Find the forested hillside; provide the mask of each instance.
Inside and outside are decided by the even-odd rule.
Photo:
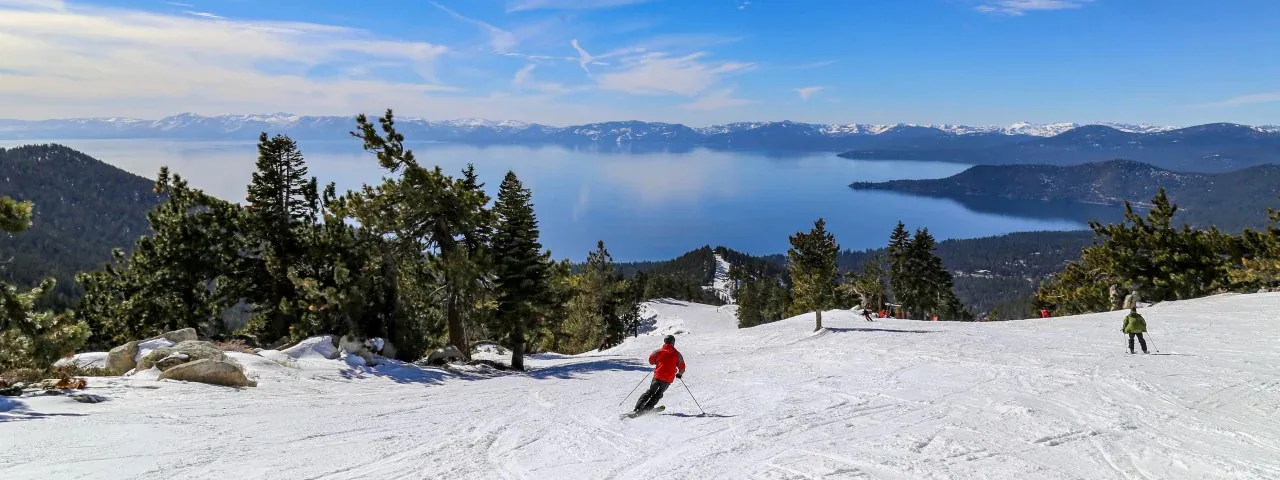
[[[1180,206],[1178,219],[1198,227],[1216,226],[1233,232],[1265,225],[1267,209],[1274,206],[1274,193],[1280,190],[1280,165],[1263,165],[1226,173],[1208,174],[1175,172],[1139,162],[1119,160],[1066,167],[1043,165],[979,165],[948,178],[924,180],[899,180],[875,183],[861,182],[850,184],[851,188],[861,190],[888,190],[912,194],[963,200],[966,196],[1030,201],[1034,205],[1041,201],[1104,205],[1120,207],[1127,201],[1145,207],[1160,189],[1165,189],[1169,198]]]
[[[74,279],[75,272],[97,268],[108,261],[112,248],[130,248],[139,237],[150,232],[145,213],[159,203],[153,181],[134,175],[61,145],[34,145],[0,150],[0,195],[9,196],[18,201],[31,201],[34,205],[32,227],[20,234],[1,234],[0,239],[0,280],[14,283],[21,287],[30,287],[51,275],[58,281],[51,303],[57,306],[67,306],[80,291]]]

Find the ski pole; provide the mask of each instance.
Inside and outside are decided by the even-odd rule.
[[[1160,353],[1159,349],[1155,346],[1154,342],[1150,337],[1150,335],[1148,331],[1147,333],[1147,339],[1148,343],[1150,343],[1153,349],[1154,349],[1156,353]]]
[[[686,383],[680,378],[681,383],[686,389],[690,396],[698,407],[704,417],[707,413],[705,412],[692,394],[688,387]]]
[[[646,375],[626,397],[618,404],[619,406],[626,402],[626,401],[639,387],[649,376],[653,372],[651,372],[646,374]]]

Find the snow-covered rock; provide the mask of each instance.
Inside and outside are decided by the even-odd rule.
[[[109,352],[87,352],[73,355],[72,357],[58,360],[54,365],[56,367],[66,367],[74,365],[83,368],[107,368],[109,363]]]
[[[315,357],[332,360],[338,358],[339,354],[339,350],[334,344],[334,340],[332,336],[327,336],[311,337],[306,339],[291,347],[280,351],[294,359],[300,359],[308,357]]]
[[[142,363],[143,359],[157,349],[169,347],[173,346],[177,343],[163,338],[157,338],[137,343],[136,349],[135,360],[135,365]],[[149,367],[143,367],[139,370],[144,370]]]

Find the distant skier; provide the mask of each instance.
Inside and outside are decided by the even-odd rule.
[[[872,312],[871,311],[867,309],[862,309],[862,313],[867,322],[868,321],[874,321],[871,316]]]
[[[667,335],[664,339],[664,345],[659,349],[654,351],[648,358],[649,363],[656,366],[653,375],[653,380],[648,390],[640,396],[633,413],[638,415],[652,410],[663,396],[664,392],[677,378],[681,379],[686,367],[682,354],[674,348],[675,339],[674,335]]]
[[[1048,309],[1041,309],[1040,312],[1041,318],[1050,318],[1050,313]]]
[[[1137,338],[1144,354],[1148,354],[1147,344],[1142,334],[1146,332],[1146,323],[1144,318],[1137,312],[1137,308],[1133,307],[1130,314],[1125,317],[1124,324],[1121,332],[1128,333],[1128,344],[1131,354],[1136,353],[1134,349],[1134,338]]]

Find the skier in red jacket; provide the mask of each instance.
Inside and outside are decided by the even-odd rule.
[[[653,409],[662,397],[665,391],[677,378],[681,378],[686,368],[682,354],[674,348],[675,339],[674,335],[667,335],[664,339],[664,345],[649,356],[649,364],[656,365],[653,375],[653,380],[648,390],[640,396],[633,413],[640,414]]]

